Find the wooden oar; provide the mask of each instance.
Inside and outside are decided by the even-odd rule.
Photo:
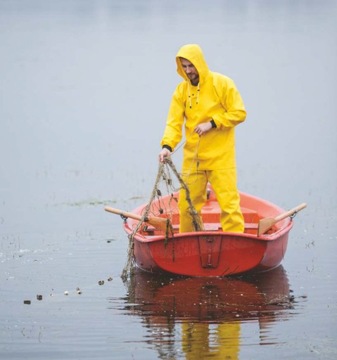
[[[262,219],[259,221],[258,228],[258,236],[259,236],[265,233],[270,229],[271,229],[273,225],[282,220],[297,213],[299,211],[303,209],[307,206],[306,203],[302,203],[294,208],[279,215],[274,218],[268,218]]]
[[[147,217],[143,220],[148,223],[157,229],[161,230],[166,231],[167,225],[167,220],[169,220],[165,218],[150,216],[152,217]],[[105,207],[105,211],[119,215],[120,215],[126,218],[131,218],[135,220],[139,220],[139,222],[142,218],[140,215],[128,212],[118,209],[110,207],[106,206],[108,207]]]

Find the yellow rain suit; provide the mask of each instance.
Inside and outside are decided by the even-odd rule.
[[[177,87],[174,92],[169,110],[166,126],[161,144],[174,150],[183,137],[183,125],[185,125],[185,136],[186,140],[184,146],[182,170],[182,176],[189,188],[192,202],[199,214],[206,200],[206,192],[207,182],[211,183],[221,209],[221,224],[223,231],[244,232],[244,223],[239,204],[240,200],[236,182],[235,137],[235,126],[244,121],[246,117],[246,113],[243,101],[233,81],[224,75],[210,71],[201,49],[197,44],[183,46],[176,54],[177,72],[184,80]],[[180,223],[180,232],[194,231],[191,217],[186,197],[182,190],[179,197]],[[193,86],[182,68],[180,58],[184,58],[191,62],[199,73],[199,82],[197,86]],[[216,126],[201,137],[193,131],[197,125],[210,121]]]

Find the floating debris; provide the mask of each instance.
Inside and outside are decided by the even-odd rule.
[[[43,298],[43,296],[39,294],[36,296],[37,300],[41,301]]]
[[[99,285],[104,285],[104,280],[101,280],[99,281],[98,282]]]
[[[110,277],[106,280],[111,281],[114,279],[111,277]]]
[[[24,300],[24,304],[30,305],[31,304],[31,300]]]

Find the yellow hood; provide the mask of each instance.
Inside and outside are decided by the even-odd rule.
[[[183,69],[181,65],[180,58],[184,58],[191,62],[197,70],[199,74],[199,83],[202,84],[209,73],[209,69],[204,57],[203,53],[199,45],[195,44],[188,44],[181,47],[176,56],[177,70],[178,73],[184,80],[189,81],[189,80]]]

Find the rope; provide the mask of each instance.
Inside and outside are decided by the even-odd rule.
[[[166,158],[164,162],[159,164],[156,180],[149,200],[145,208],[140,220],[129,236],[129,242],[127,262],[122,272],[121,278],[125,281],[127,280],[128,276],[132,271],[134,259],[133,253],[134,247],[134,237],[139,230],[150,216],[150,211],[153,210],[153,203],[156,198],[159,205],[157,210],[160,214],[164,213],[164,209],[161,208],[161,201],[162,193],[159,185],[163,180],[165,185],[167,194],[171,193],[171,198],[169,203],[174,200],[176,200],[172,194],[177,190],[174,187],[170,171],[172,171],[180,185],[179,189],[184,189],[186,196],[186,200],[188,203],[193,225],[195,231],[200,231],[203,229],[202,222],[198,213],[192,203],[188,186],[183,180],[172,161],[171,158]],[[166,213],[169,217],[166,222],[165,243],[166,244],[169,238],[173,238],[173,229],[170,217],[172,216],[172,211],[169,209],[165,209]]]
[[[186,199],[188,203],[189,207],[189,211],[192,217],[193,224],[195,231],[200,231],[203,229],[202,222],[198,213],[194,207],[190,197],[190,192],[188,187],[181,177],[179,173],[177,171],[175,166],[170,158],[166,158],[166,163],[169,165],[179,181],[181,185],[181,186],[185,191],[186,195]]]

